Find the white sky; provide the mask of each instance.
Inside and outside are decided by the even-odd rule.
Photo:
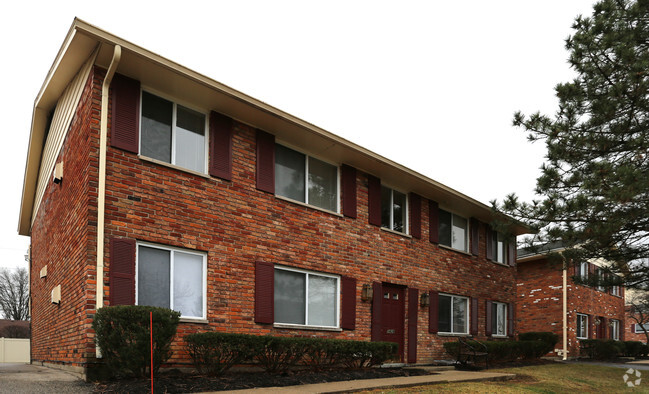
[[[7,139],[0,148],[0,162],[5,181],[0,199],[0,267],[27,266],[23,258],[30,239],[16,235],[33,102],[75,16],[112,33],[367,148],[483,202],[514,192],[530,201],[545,151],[544,145],[528,143],[524,132],[511,126],[514,111],[554,113],[557,107],[553,86],[569,80],[574,76],[568,65],[564,41],[577,14],[591,15],[593,0],[498,1],[268,1],[83,1],[15,2],[0,15],[0,31],[3,53],[0,63],[0,110]]]

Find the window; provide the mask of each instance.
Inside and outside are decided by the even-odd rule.
[[[507,311],[507,304],[498,302],[492,302],[492,335],[499,336],[506,336]]]
[[[579,339],[587,339],[588,337],[588,316],[583,314],[577,314],[577,328],[576,332],[578,340]]]
[[[140,147],[141,155],[202,173],[206,173],[206,115],[147,92],[142,92]]]
[[[468,313],[468,298],[448,295],[439,295],[438,314],[438,332],[447,333],[468,334],[468,329],[469,318]]]
[[[588,279],[589,267],[589,263],[587,262],[580,262],[578,266],[578,276],[582,279],[580,280],[585,281]]]
[[[604,277],[603,270],[599,268],[596,268],[595,274],[597,279],[597,284],[598,282],[597,289],[599,291],[605,291],[605,287],[602,284],[603,280],[604,282]]]
[[[137,304],[169,308],[180,312],[182,317],[205,319],[206,299],[206,254],[181,249],[139,244],[137,250],[136,292]]]
[[[339,277],[335,276],[294,269],[275,267],[274,276],[274,308],[275,314],[274,319],[275,323],[294,324],[298,325],[328,327],[338,327],[339,305]]]
[[[493,234],[492,241],[493,259],[497,262],[503,264],[507,264],[507,243],[504,235],[499,233],[495,232]]]
[[[334,212],[338,212],[338,167],[314,158],[278,144],[275,151],[275,186],[276,194],[288,198]]]
[[[611,294],[617,296],[621,296],[620,291],[620,286],[616,285],[613,285],[611,289]]]
[[[381,226],[388,229],[403,233],[407,233],[407,199],[405,194],[384,186],[381,186]]]
[[[468,237],[468,220],[452,213],[439,209],[439,243],[457,250],[467,251]]]
[[[648,333],[649,331],[649,323],[645,323],[643,324],[634,324],[634,332],[637,333],[644,333],[643,327]]]
[[[611,320],[610,323],[611,330],[610,331],[611,339],[615,340],[619,340],[619,336],[620,322],[617,320]]]

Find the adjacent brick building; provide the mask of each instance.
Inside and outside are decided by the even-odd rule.
[[[96,361],[92,321],[96,308],[122,304],[145,304],[174,308],[183,314],[171,361],[178,365],[188,364],[182,336],[195,331],[218,331],[293,336],[316,336],[357,340],[387,340],[399,343],[401,360],[411,363],[426,362],[445,357],[442,344],[462,334],[481,338],[514,336],[513,307],[515,296],[515,247],[488,225],[495,217],[488,206],[350,142],[88,24],[76,19],[35,103],[18,232],[31,236],[32,361],[67,366],[83,372]],[[511,230],[519,235],[527,230],[519,226]]]
[[[577,357],[579,353],[579,340],[596,338],[624,340],[624,325],[625,321],[624,304],[624,288],[618,286],[609,289],[593,287],[574,283],[573,276],[582,276],[586,278],[590,275],[599,275],[599,266],[591,262],[568,263],[565,271],[562,263],[549,260],[546,254],[527,253],[523,250],[518,250],[517,275],[516,323],[518,332],[549,331],[559,335],[560,340],[556,347],[555,355],[563,355],[563,328],[565,323],[567,330],[567,357]],[[563,305],[564,295],[563,275],[566,274],[565,300],[567,312],[564,319]]]

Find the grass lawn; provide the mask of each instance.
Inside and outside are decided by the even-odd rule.
[[[515,368],[489,369],[490,372],[514,373],[518,376],[510,381],[487,382],[463,382],[380,391],[386,393],[403,393],[407,392],[428,393],[533,393],[565,393],[569,392],[578,393],[582,392],[593,393],[644,392],[649,393],[649,371],[641,371],[643,379],[640,386],[630,388],[623,382],[623,375],[627,373],[625,369],[583,364],[557,364],[541,365]]]

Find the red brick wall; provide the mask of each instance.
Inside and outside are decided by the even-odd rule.
[[[63,181],[59,184],[49,183],[46,189],[32,229],[31,239],[32,247],[30,269],[31,314],[32,320],[32,361],[46,361],[75,366],[82,366],[88,357],[95,354],[90,325],[95,306],[95,242],[92,238],[96,227],[96,213],[89,201],[93,192],[96,196],[96,151],[90,142],[92,136],[98,135],[98,125],[100,105],[97,91],[99,82],[91,72],[62,149],[56,161],[64,163]],[[57,305],[51,303],[51,291],[56,285],[61,285],[62,302]],[[47,277],[40,278],[40,270],[47,264]]]
[[[534,331],[549,331],[558,334],[560,338],[555,348],[562,349],[563,343],[562,271],[561,267],[550,263],[545,259],[539,259],[518,264],[516,318],[520,333]],[[594,317],[603,317],[620,321],[620,339],[623,339],[624,307],[624,296],[614,296],[590,287],[574,284],[570,276],[568,276],[567,313],[569,358],[578,355],[579,341],[576,336],[576,325],[577,313],[591,315],[589,322],[589,338],[595,338],[596,325]],[[607,328],[607,338],[611,329]]]
[[[105,289],[109,293],[110,260],[108,242],[111,237],[128,237],[143,241],[207,252],[207,323],[181,323],[174,348],[173,362],[186,363],[182,339],[186,333],[211,330],[260,334],[316,336],[362,340],[371,340],[371,304],[360,301],[361,285],[381,281],[416,288],[422,292],[430,290],[479,298],[479,337],[485,339],[485,300],[513,303],[515,269],[488,261],[485,257],[485,227],[480,225],[480,256],[473,256],[440,247],[428,241],[428,203],[422,201],[422,239],[416,239],[384,231],[368,223],[368,200],[367,175],[359,172],[357,177],[358,217],[354,219],[328,213],[283,200],[255,189],[255,129],[236,122],[233,141],[233,178],[231,182],[199,176],[139,159],[136,155],[109,146],[107,158]],[[254,262],[260,259],[278,264],[354,277],[357,281],[357,317],[355,330],[338,332],[281,329],[254,323]],[[91,135],[79,136],[81,149],[75,150],[80,158],[85,155],[86,170],[71,173],[65,181],[86,185],[78,190],[80,206],[74,219],[75,227],[84,229],[73,250],[80,255],[78,264],[68,259],[60,259],[69,265],[70,280],[76,280],[81,288],[93,284],[96,192],[96,161],[88,162],[87,156],[96,154],[97,124],[84,128]],[[420,307],[418,313],[418,363],[446,357],[441,343],[456,339],[428,333],[428,309]],[[77,310],[84,312],[74,321],[67,321],[69,330],[78,334],[74,337],[75,347],[86,352],[94,348],[88,326],[90,313],[83,308],[94,307],[94,285],[81,292]],[[45,255],[46,228],[71,226],[60,215],[49,216],[41,210],[34,233],[35,252]],[[41,288],[34,292],[34,298],[45,297],[49,303],[49,289]],[[99,90],[94,89],[93,103],[99,103]],[[91,191],[87,185],[91,185],[94,194],[84,200],[83,194]],[[96,72],[95,86],[101,83],[101,72]],[[404,329],[407,338],[408,322],[405,318]],[[129,200],[129,196],[139,197],[141,201]],[[54,339],[49,342],[54,345],[63,339]],[[53,306],[42,305],[44,311]],[[35,342],[40,347],[46,342]],[[88,117],[84,124],[91,125]]]

